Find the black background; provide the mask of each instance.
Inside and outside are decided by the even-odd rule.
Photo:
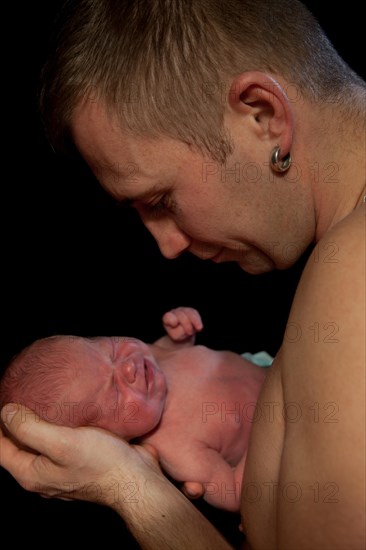
[[[1,370],[15,353],[35,339],[53,334],[108,335],[133,335],[149,342],[161,335],[161,315],[169,309],[181,305],[194,306],[201,312],[205,327],[199,341],[213,348],[255,352],[263,348],[275,355],[280,345],[290,304],[306,257],[290,270],[253,277],[230,264],[216,266],[188,256],[172,261],[162,258],[156,245],[133,212],[122,212],[99,186],[81,162],[73,162],[53,154],[43,135],[37,113],[35,95],[39,70],[46,56],[49,29],[60,2],[52,1],[46,8],[43,2],[16,2],[5,13],[3,23],[11,33],[5,48],[5,61],[3,67],[3,90],[10,95],[3,102],[3,120],[10,119],[2,138],[8,144],[3,152],[3,176],[1,190],[1,255],[2,259],[1,308],[2,325]],[[115,544],[122,548],[135,548],[119,517],[109,510],[90,504],[45,500],[23,491],[7,473],[0,470],[0,486],[3,508],[0,524],[11,531],[12,541],[22,544],[36,543],[41,548],[57,543],[63,545]],[[361,75],[365,76],[361,50],[361,15],[357,10],[357,1],[347,1],[347,9],[334,3],[305,2],[317,17],[341,55]],[[210,512],[209,517],[228,533],[237,526],[239,519],[230,515]],[[51,535],[46,535],[44,529],[47,524]]]

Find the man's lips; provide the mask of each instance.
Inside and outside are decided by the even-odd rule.
[[[217,250],[216,253],[211,255],[211,256],[206,257],[205,259],[212,261],[216,263],[220,261],[222,261],[222,257],[225,252],[225,250],[224,248],[220,248],[218,252]]]
[[[215,255],[208,259],[215,263],[234,262],[239,263],[245,260],[250,252],[250,249],[246,248],[246,249],[242,248],[244,249],[238,250],[223,249]]]
[[[221,250],[211,257],[209,258],[212,262],[217,263],[230,262],[234,261],[236,262],[243,258],[243,254],[247,251],[232,250],[224,248],[221,249]]]
[[[222,250],[218,253],[209,259],[215,263],[222,263],[232,261],[238,261],[235,259],[230,257],[230,255],[226,249]]]
[[[213,262],[215,263],[219,263],[223,260],[220,260],[221,255],[222,257],[222,252],[219,252],[219,253],[210,258],[209,259]]]

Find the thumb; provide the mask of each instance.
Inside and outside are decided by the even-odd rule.
[[[4,424],[7,428],[9,428],[13,418],[20,409],[19,405],[18,405],[14,403],[8,403],[2,408],[1,413],[1,418]]]

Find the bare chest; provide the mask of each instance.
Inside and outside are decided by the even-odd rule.
[[[253,541],[255,537],[261,536],[261,540],[255,538],[258,547],[269,548],[275,539],[276,498],[283,445],[284,439],[286,410],[284,404],[280,369],[276,360],[269,372],[258,401],[250,438],[242,488],[241,512],[244,526],[249,538]]]

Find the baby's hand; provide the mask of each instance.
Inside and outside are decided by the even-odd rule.
[[[190,338],[195,335],[195,333],[202,330],[203,324],[200,316],[197,310],[187,307],[179,307],[164,314],[163,319],[164,328],[171,339],[176,342],[181,342]]]

